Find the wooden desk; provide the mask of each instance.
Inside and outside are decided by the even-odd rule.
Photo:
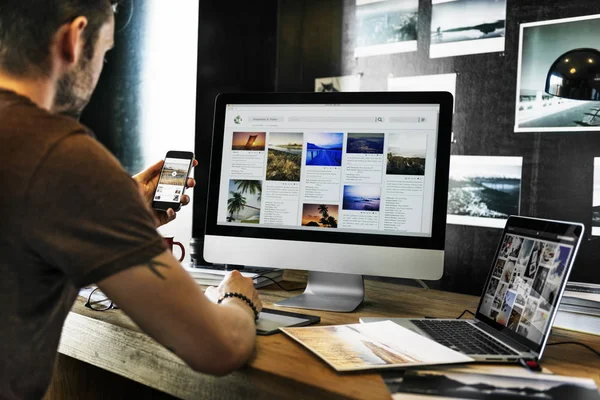
[[[140,331],[138,327],[120,311],[95,312],[84,307],[84,301],[77,300],[65,324],[59,350],[60,353],[177,397],[188,399],[281,398],[285,399],[298,398],[389,399],[390,395],[380,375],[376,373],[338,374],[318,358],[284,334],[258,337],[255,355],[248,366],[226,377],[216,378],[194,372],[179,359]],[[313,311],[305,312],[320,315],[322,325],[356,323],[361,316],[419,317],[424,315],[452,318],[457,317],[464,309],[475,310],[478,298],[471,296],[374,281],[365,280],[366,300],[357,312],[347,314]],[[565,345],[548,347],[543,359],[543,365],[557,374],[593,378],[600,387],[600,358],[580,346]],[[74,390],[78,368],[63,372],[59,361],[55,378],[45,399],[65,398],[65,391]],[[549,342],[578,341],[600,350],[600,337],[556,329]],[[259,290],[265,306],[271,307],[274,302],[302,292],[286,292],[272,286]],[[102,383],[102,387],[89,388],[88,397],[91,392],[98,398],[104,398],[101,394],[103,389],[113,384]],[[108,382],[87,377],[80,382]],[[297,283],[286,281],[288,287],[297,287]],[[106,372],[93,368],[98,373]]]

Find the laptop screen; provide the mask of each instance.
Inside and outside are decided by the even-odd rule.
[[[549,331],[577,248],[580,234],[555,229],[547,230],[537,227],[511,226],[509,219],[492,267],[477,313],[479,318],[534,350],[543,347]],[[562,224],[564,226],[577,227],[577,225]]]

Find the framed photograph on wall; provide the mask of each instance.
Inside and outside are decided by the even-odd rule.
[[[521,24],[520,33],[515,118],[515,132],[549,132],[600,131],[600,102],[581,101],[555,97],[545,92],[546,74],[556,59],[568,51],[578,48],[598,48],[600,35],[600,15],[585,16]]]
[[[355,57],[362,57],[414,51],[417,51],[418,11],[419,0],[356,0],[356,38]]]
[[[432,12],[430,58],[434,58],[504,51],[505,46],[506,0],[432,0]]]
[[[503,228],[509,215],[519,215],[523,157],[460,156],[451,155],[448,200],[448,211],[447,222],[453,224]]]
[[[361,74],[347,76],[319,78],[315,79],[315,92],[356,92],[360,91],[360,84]]]
[[[593,205],[592,228],[592,236],[600,236],[600,158],[594,158],[594,176],[593,199]]]

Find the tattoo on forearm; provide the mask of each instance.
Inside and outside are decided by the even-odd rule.
[[[152,260],[148,262],[147,266],[155,275],[163,280],[166,280],[166,277],[162,274],[160,272],[157,267],[161,267],[170,268],[165,264],[161,262],[154,260]]]

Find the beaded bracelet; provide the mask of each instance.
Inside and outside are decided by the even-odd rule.
[[[258,320],[259,314],[254,304],[249,298],[244,295],[240,293],[234,292],[228,292],[222,297],[218,300],[218,304],[221,304],[224,299],[229,298],[237,298],[242,300],[246,302],[251,308],[254,314],[255,320],[255,321]]]

